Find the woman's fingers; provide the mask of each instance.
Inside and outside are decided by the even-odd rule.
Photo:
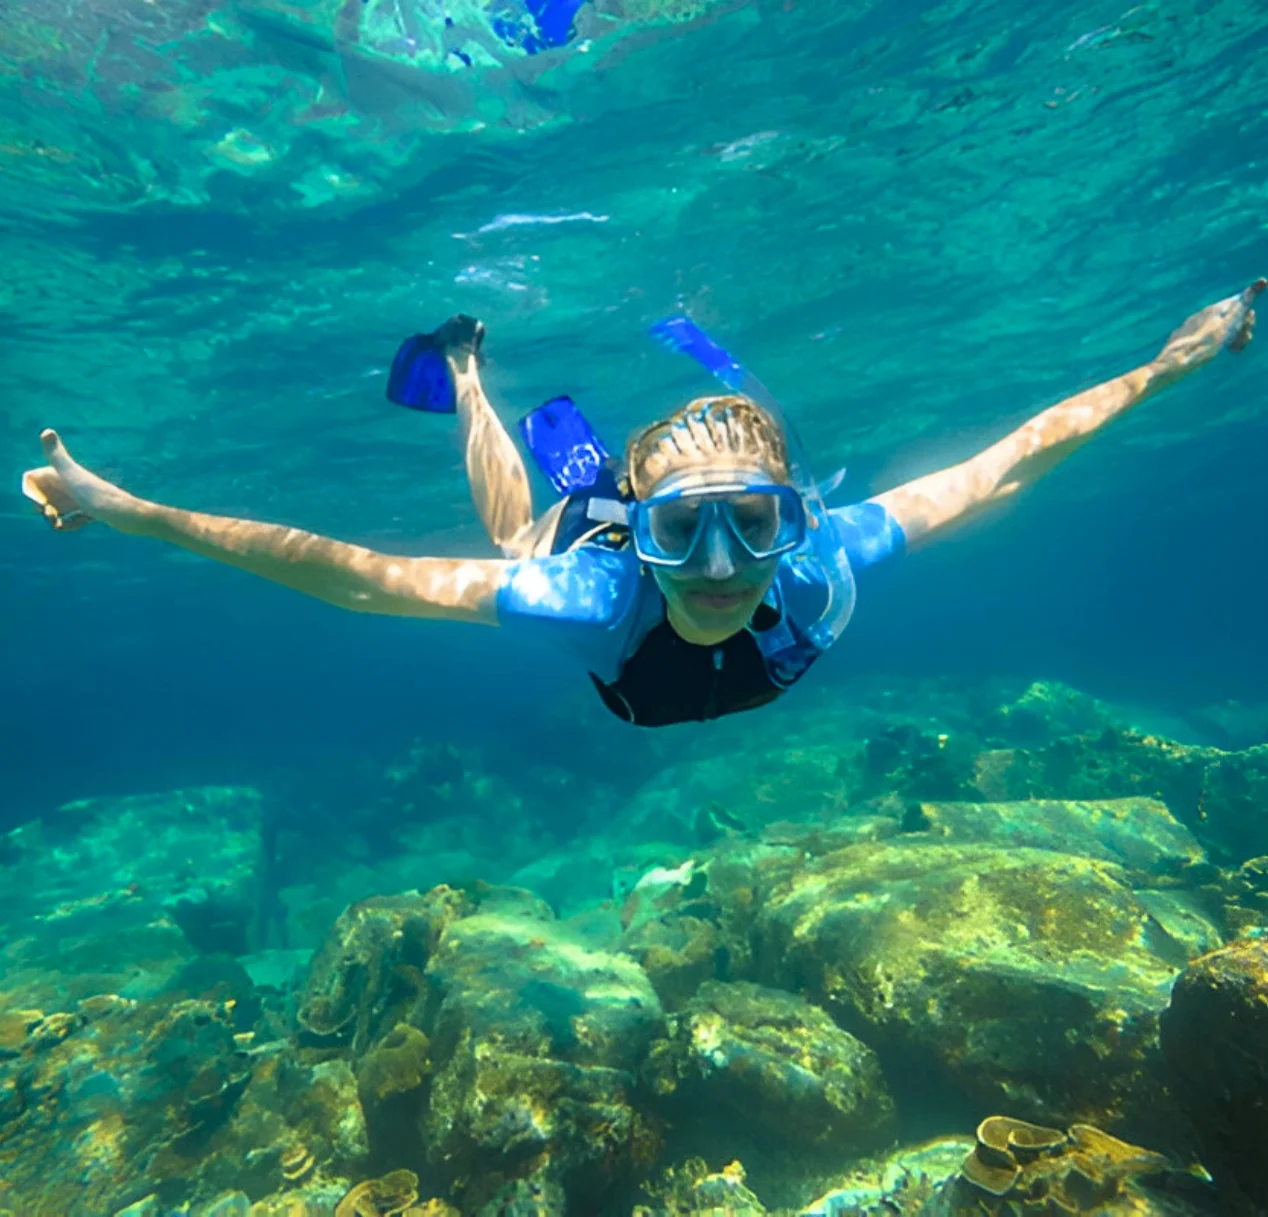
[[[1247,287],[1239,299],[1240,323],[1226,341],[1227,349],[1233,352],[1241,351],[1250,341],[1253,335],[1255,320],[1254,302],[1259,295],[1268,285],[1268,280],[1260,278]]]
[[[92,517],[83,511],[62,480],[56,469],[50,466],[26,471],[22,477],[22,490],[25,496],[32,500],[51,527],[59,531],[71,531],[82,527],[92,521]]]
[[[1264,279],[1257,279],[1241,292],[1211,305],[1188,318],[1168,339],[1160,358],[1174,367],[1187,371],[1203,364],[1217,355],[1221,349],[1240,350],[1250,341],[1254,323],[1254,302],[1268,284]]]

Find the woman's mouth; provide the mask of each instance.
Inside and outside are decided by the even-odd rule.
[[[744,604],[749,597],[743,592],[716,592],[694,591],[688,594],[691,601],[696,606],[712,612],[723,612],[733,610]]]

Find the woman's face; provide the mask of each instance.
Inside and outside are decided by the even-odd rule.
[[[772,583],[780,557],[754,559],[718,512],[708,512],[703,532],[682,567],[654,566],[652,572],[667,603],[667,616],[674,630],[689,643],[715,645],[745,628]],[[730,515],[736,527],[752,531],[754,540],[769,526],[764,514],[768,507],[757,494],[748,501],[742,496],[731,501]],[[659,525],[667,529],[681,529],[685,537],[697,527],[701,501],[683,498],[672,513],[661,511]],[[737,471],[721,467],[692,477],[693,488],[705,489],[711,483],[734,483]],[[670,484],[668,479],[651,492],[659,493]]]

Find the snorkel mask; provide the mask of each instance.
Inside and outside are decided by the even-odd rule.
[[[767,387],[686,317],[679,316],[660,321],[651,328],[652,335],[670,349],[689,355],[732,391],[744,394],[768,411],[781,426],[786,438],[792,487],[761,486],[763,495],[770,493],[772,502],[765,508],[768,522],[777,522],[769,532],[747,534],[761,552],[768,537],[767,556],[788,552],[796,574],[798,564],[816,563],[814,575],[807,570],[804,583],[823,581],[823,595],[818,617],[804,630],[808,640],[825,651],[846,628],[855,604],[855,586],[849,562],[810,468],[795,429]],[[653,506],[661,495],[630,506],[628,517],[640,558],[655,563],[639,546],[639,522],[652,554],[666,547],[655,536]],[[717,502],[711,513],[720,514],[742,545],[757,556],[746,540],[743,513],[722,498],[711,499],[703,493],[696,496],[702,503]],[[798,510],[792,507],[788,495],[794,495],[800,506],[799,534],[792,525]],[[705,511],[700,511],[701,520],[693,546],[704,526]],[[758,491],[757,485],[738,493]],[[721,488],[712,487],[715,497]]]
[[[700,547],[700,542],[709,529],[723,526],[739,549],[758,562],[790,552],[803,543],[806,533],[806,514],[799,491],[790,486],[771,483],[766,477],[736,477],[723,482],[701,483],[698,478],[685,479],[644,500],[628,504],[627,515],[633,546],[641,561],[654,566],[678,568],[689,563]]]

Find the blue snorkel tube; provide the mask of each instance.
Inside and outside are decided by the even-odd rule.
[[[816,559],[826,582],[827,600],[817,620],[804,631],[811,642],[821,650],[827,650],[846,628],[855,606],[855,584],[846,552],[840,542],[820,489],[813,476],[798,434],[772,393],[752,372],[745,368],[686,316],[674,316],[655,323],[649,331],[655,339],[670,349],[690,356],[733,392],[745,395],[766,410],[783,429],[787,444],[792,482],[805,502],[808,527],[807,538],[792,556],[794,562]]]

